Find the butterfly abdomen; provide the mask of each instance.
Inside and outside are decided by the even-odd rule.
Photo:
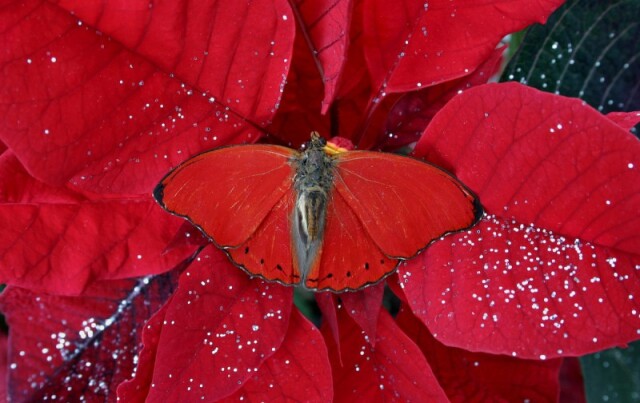
[[[308,248],[311,243],[321,238],[324,221],[324,213],[326,209],[327,193],[321,187],[315,187],[303,191],[298,195],[296,203],[296,213],[298,216],[297,220],[299,228],[297,229],[301,236],[303,242]]]

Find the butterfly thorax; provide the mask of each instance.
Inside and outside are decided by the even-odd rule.
[[[324,140],[315,136],[308,144],[307,148],[295,162],[296,168],[296,173],[294,181],[294,187],[296,191],[296,203],[293,220],[294,224],[292,229],[299,269],[304,276],[315,259],[320,248],[324,229],[327,202],[333,177],[333,170],[334,160],[322,150],[325,144]]]

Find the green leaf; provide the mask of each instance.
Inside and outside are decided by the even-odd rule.
[[[294,303],[296,306],[305,317],[314,323],[318,325],[320,324],[321,312],[315,301],[314,293],[304,289],[301,287],[294,287]]]
[[[508,65],[502,76],[501,81],[518,81],[542,90],[567,96],[578,97],[602,112],[640,110],[640,0],[601,1],[584,0],[580,1],[569,1],[552,15],[545,26],[537,25],[529,29],[520,49]]]
[[[526,35],[528,28],[523,29],[523,30],[513,33],[509,36],[508,43],[508,47],[506,56],[508,60],[512,58],[518,51]]]
[[[634,342],[626,349],[612,349],[580,358],[581,362],[588,402],[635,402],[640,401],[640,342]]]

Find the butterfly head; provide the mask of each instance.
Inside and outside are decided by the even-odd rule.
[[[352,150],[354,148],[352,143],[347,139],[340,137],[334,137],[328,141],[319,135],[319,133],[315,131],[311,133],[311,138],[309,142],[305,144],[305,149],[308,150],[313,149],[317,150],[321,150],[328,155],[332,156]]]

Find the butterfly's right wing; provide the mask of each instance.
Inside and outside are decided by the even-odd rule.
[[[383,253],[389,257],[404,259],[411,258],[432,242],[445,234],[469,228],[477,222],[483,211],[476,197],[461,183],[454,177],[437,167],[418,160],[393,154],[363,151],[353,151],[338,154],[334,181],[335,191],[341,195],[362,224],[366,231]]]
[[[354,212],[348,205],[344,198],[334,189],[331,194],[327,207],[323,244],[320,256],[310,269],[304,284],[306,288],[319,291],[328,290],[336,292],[353,291],[378,282],[393,272],[398,264],[398,260],[387,257],[376,244],[367,232]]]
[[[392,154],[363,151],[339,153],[336,157],[333,186],[327,208],[323,247],[319,258],[310,269],[304,286],[311,289],[341,291],[354,290],[376,283],[393,272],[400,260],[412,257],[434,240],[445,234],[472,226],[480,216],[481,209],[472,193],[453,177],[435,166],[410,158]]]

